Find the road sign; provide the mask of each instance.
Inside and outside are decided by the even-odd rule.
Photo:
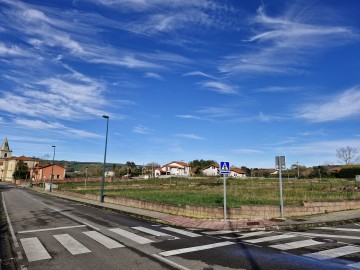
[[[224,161],[220,162],[220,174],[229,174],[230,172],[230,166],[229,162],[222,162]]]

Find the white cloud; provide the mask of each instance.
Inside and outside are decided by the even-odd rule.
[[[319,53],[325,49],[334,46],[341,45],[354,39],[355,35],[352,29],[342,26],[327,25],[314,22],[318,19],[318,13],[306,14],[309,10],[314,11],[314,6],[310,10],[304,5],[291,9],[296,11],[296,13],[285,12],[284,16],[271,17],[266,14],[263,7],[259,8],[257,16],[250,21],[251,26],[255,27],[256,34],[250,37],[247,41],[252,44],[255,43],[252,50],[228,56],[219,68],[220,71],[229,74],[248,73],[252,74],[261,73],[288,73],[301,72],[302,68],[307,65],[307,56]],[[306,23],[312,21],[314,23]]]
[[[315,103],[302,106],[299,111],[297,117],[306,119],[313,122],[322,122],[338,120],[352,117],[360,115],[360,85],[358,85],[346,90],[340,94],[332,97],[327,97],[319,100]]]
[[[201,120],[202,118],[198,116],[186,114],[187,115],[176,115],[177,118],[192,119],[194,119]]]
[[[15,45],[10,46],[6,46],[4,43],[0,43],[0,56],[9,57],[9,56],[16,57],[30,57],[30,54],[23,49],[22,49]]]
[[[174,136],[187,139],[198,140],[204,140],[204,138],[200,136],[193,134],[177,134]]]
[[[264,151],[255,149],[249,149],[243,148],[245,149],[234,149],[230,151],[241,154],[260,154],[264,153]]]
[[[133,130],[134,133],[143,134],[150,134],[151,132],[152,131],[148,128],[142,125],[138,125],[134,127]]]
[[[209,78],[213,79],[217,79],[215,77],[200,71],[196,71],[192,72],[189,72],[182,75],[185,76],[200,76]]]
[[[144,75],[145,78],[151,78],[159,80],[162,80],[163,78],[162,76],[156,73],[150,72],[146,72]]]
[[[77,137],[84,138],[97,138],[101,137],[100,135],[90,132],[83,130],[71,128],[64,125],[60,123],[52,122],[47,122],[40,120],[35,120],[23,119],[19,118],[14,120],[14,121],[17,125],[35,130],[52,130],[57,132],[61,134],[72,135],[70,136],[76,135]]]
[[[238,92],[230,85],[225,83],[214,81],[210,81],[206,82],[198,83],[204,88],[208,88],[211,90],[221,94],[235,94]]]

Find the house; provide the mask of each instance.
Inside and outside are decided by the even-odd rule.
[[[211,165],[202,170],[202,173],[207,176],[215,176],[219,175],[220,171],[219,165],[217,164],[211,164]]]
[[[12,150],[10,149],[8,140],[6,138],[1,146],[0,151],[0,181],[12,181],[14,180],[13,175],[16,170],[17,167],[19,162],[22,162],[26,164],[30,172],[32,168],[34,168],[38,163],[38,161],[34,158],[30,158],[25,156],[15,157],[12,156]]]
[[[49,164],[41,165],[37,164],[31,171],[31,175],[35,183],[50,182],[51,176],[53,172],[53,181],[55,181],[64,180],[65,178],[66,169],[63,167],[59,165],[55,164]]]
[[[155,171],[155,177],[158,177],[162,175],[181,176],[189,176],[190,174],[190,167],[187,163],[176,161],[174,161],[164,165],[160,168],[156,168]]]
[[[242,178],[247,176],[245,171],[242,170],[237,168],[232,168],[231,167],[230,172],[228,176],[230,177],[237,178]]]

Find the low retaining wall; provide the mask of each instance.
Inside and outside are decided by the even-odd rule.
[[[150,201],[130,199],[121,197],[110,197],[104,196],[104,202],[138,208],[176,215],[188,217],[208,219],[223,219],[223,207],[218,207],[194,206],[189,205],[183,206],[179,206],[150,202]],[[360,209],[360,200],[354,201],[321,202],[305,202],[300,206],[284,206],[284,217],[296,217],[331,212],[354,209]],[[281,217],[280,206],[242,206],[238,208],[227,208],[227,218],[233,220],[258,220],[276,218]],[[61,191],[53,191],[56,193],[60,193],[65,195],[93,200],[100,201],[100,195],[87,194],[83,195],[77,193]]]

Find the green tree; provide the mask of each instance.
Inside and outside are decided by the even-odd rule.
[[[17,163],[17,164],[16,168],[13,174],[14,179],[27,179],[31,176],[30,175],[29,169],[27,164],[21,160]]]

